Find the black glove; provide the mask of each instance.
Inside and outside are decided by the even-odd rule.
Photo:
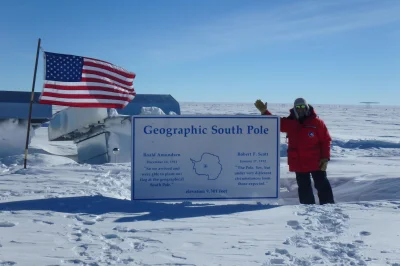
[[[261,114],[265,114],[265,113],[267,109],[267,102],[263,103],[260,99],[257,99],[255,103],[254,102],[255,107],[259,110]]]

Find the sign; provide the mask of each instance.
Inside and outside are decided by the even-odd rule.
[[[279,117],[275,116],[193,116],[189,115],[167,116],[146,116],[132,116],[132,200],[189,200],[222,199],[258,199],[279,198],[279,148],[280,144]]]

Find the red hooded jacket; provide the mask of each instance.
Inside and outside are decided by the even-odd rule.
[[[290,110],[290,114],[288,117],[280,119],[280,131],[287,133],[288,143],[288,159],[289,171],[294,172],[308,172],[320,170],[320,159],[325,158],[330,159],[330,152],[331,138],[328,130],[324,122],[318,118],[312,106],[310,106],[309,115],[301,122],[296,119],[293,109]],[[265,115],[271,115],[268,109]]]

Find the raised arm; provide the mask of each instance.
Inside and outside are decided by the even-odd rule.
[[[296,123],[295,121],[287,118],[281,117],[280,120],[280,131],[285,133],[289,131],[292,126]],[[267,108],[267,102],[263,103],[259,98],[255,103],[256,108],[260,111],[261,115],[272,115],[272,114]]]

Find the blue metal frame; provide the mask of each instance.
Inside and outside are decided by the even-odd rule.
[[[29,119],[29,109],[31,97],[32,93],[24,91],[0,91],[0,119],[16,118],[17,119]],[[39,97],[41,93],[35,91],[34,96],[34,101],[32,105],[32,113],[31,120],[39,120],[39,122],[44,122],[49,120],[52,116],[52,105],[39,104]]]

